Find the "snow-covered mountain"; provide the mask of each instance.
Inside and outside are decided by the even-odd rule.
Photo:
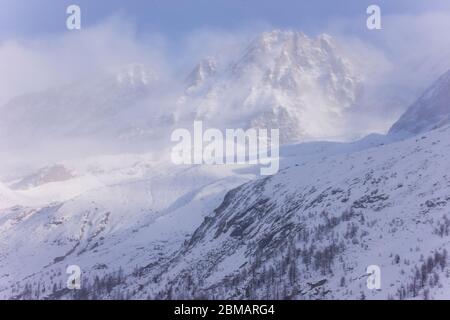
[[[19,293],[30,280],[50,284],[64,282],[66,264],[78,264],[86,273],[99,274],[121,267],[129,274],[137,266],[143,267],[151,261],[168,258],[195,229],[201,223],[201,219],[221,202],[224,192],[254,178],[256,170],[247,170],[241,165],[242,173],[234,173],[231,169],[223,167],[214,168],[199,166],[185,167],[171,165],[167,159],[158,159],[152,154],[140,155],[123,155],[91,158],[81,162],[59,164],[56,171],[72,173],[63,179],[46,180],[33,178],[45,176],[39,173],[56,172],[47,168],[34,175],[7,186],[1,186],[0,195],[9,197],[9,203],[1,202],[0,213],[0,298],[10,298]]]
[[[94,295],[101,298],[124,297],[138,299],[187,299],[197,298],[222,299],[448,299],[450,284],[448,258],[450,220],[447,215],[450,198],[450,183],[448,158],[450,151],[450,127],[446,127],[415,138],[348,153],[320,156],[306,161],[299,157],[293,157],[279,174],[244,184],[228,192],[221,203],[204,218],[203,222],[172,257],[160,260],[148,259],[148,264],[128,274],[111,273],[96,282],[92,279],[86,282],[86,291],[80,291],[77,297],[90,298]],[[381,269],[381,288],[376,290],[368,289],[366,268],[372,264]],[[66,290],[56,290],[52,297],[71,296]],[[114,284],[106,290],[108,281]]]
[[[190,236],[201,223],[202,219],[220,205],[227,191],[257,177],[260,168],[249,166],[226,167],[222,166],[173,166],[162,153],[157,152],[143,155],[121,155],[96,157],[59,163],[39,170],[2,186],[0,212],[0,245],[2,254],[0,258],[0,297],[9,298],[22,294],[29,283],[40,283],[39,287],[46,288],[47,294],[39,293],[40,298],[53,292],[54,285],[63,286],[67,277],[64,270],[68,264],[80,265],[87,279],[104,276],[121,268],[127,274],[151,264],[169,259]],[[348,144],[334,143],[317,143],[283,147],[284,165],[291,163],[299,153],[304,159],[364,149],[384,143],[385,137],[374,136],[357,143]]]
[[[447,71],[411,106],[391,128],[389,132],[391,134],[395,134],[412,135],[421,133],[450,124],[450,71]]]
[[[146,298],[305,299],[361,299],[448,298],[449,277],[448,256],[450,219],[446,215],[450,198],[449,157],[450,151],[450,127],[444,127],[409,139],[395,142],[386,137],[373,137],[354,144],[328,143],[311,143],[283,148],[282,170],[274,176],[256,180],[251,167],[230,172],[224,167],[187,167],[178,169],[144,158],[131,157],[116,164],[117,160],[109,159],[110,167],[105,171],[107,159],[90,160],[85,167],[101,181],[106,182],[113,177],[122,182],[91,189],[71,199],[38,208],[15,207],[1,211],[0,295],[5,298]],[[65,267],[70,264],[81,265],[83,272],[83,289],[75,293],[65,289]],[[381,268],[381,290],[369,290],[366,285],[367,278],[366,269],[371,264]]]
[[[159,75],[142,65],[131,65],[74,85],[19,97],[0,109],[0,138],[4,144],[21,142],[33,143],[48,139],[84,139],[115,143],[122,140],[132,143],[142,138],[145,154],[124,153],[106,156],[100,147],[93,156],[58,161],[0,183],[0,299],[132,298],[137,299],[185,298],[234,299],[361,299],[449,298],[450,276],[447,253],[450,220],[447,216],[450,199],[450,128],[447,121],[449,75],[445,75],[417,101],[393,127],[389,135],[370,135],[354,143],[313,142],[281,146],[280,172],[273,176],[260,178],[258,166],[232,166],[172,165],[169,147],[155,143],[174,127],[189,124],[196,118],[218,128],[279,128],[283,142],[337,137],[345,123],[345,113],[355,107],[365,79],[329,36],[322,35],[312,39],[301,33],[288,31],[272,31],[259,36],[227,63],[216,58],[208,58],[200,62],[178,88],[167,88]],[[68,265],[79,265],[82,271],[82,289],[73,291],[66,288]],[[381,270],[381,289],[368,290],[366,268],[376,264]],[[166,89],[176,94],[162,100]]]
[[[275,30],[261,34],[230,62],[225,62],[211,58],[204,60],[196,67],[188,78],[186,93],[179,101],[181,110],[190,110],[186,117],[194,117],[220,127],[228,124],[239,125],[243,128],[279,128],[283,142],[325,138],[334,138],[342,136],[345,123],[345,112],[354,107],[363,86],[363,79],[352,60],[344,54],[337,44],[330,36],[323,34],[315,38],[310,38],[300,32]],[[195,114],[189,106],[195,106]]]
[[[435,298],[449,298],[450,272],[447,253],[450,243],[449,236],[450,220],[447,215],[450,198],[449,156],[450,152],[450,128],[446,127],[408,140],[356,152],[307,161],[298,158],[298,162],[272,177],[247,183],[227,193],[223,202],[204,221],[171,261],[150,273],[157,280],[146,283],[144,289],[160,298],[195,298],[204,297],[226,299],[356,299],[363,297],[372,299]],[[381,290],[369,290],[366,285],[367,278],[366,267],[377,264],[381,270]]]

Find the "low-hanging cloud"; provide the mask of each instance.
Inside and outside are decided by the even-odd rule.
[[[175,101],[183,82],[189,72],[200,59],[210,56],[217,56],[222,62],[231,61],[240,55],[248,42],[259,32],[273,28],[269,23],[243,27],[240,31],[202,29],[194,31],[180,39],[171,39],[158,32],[142,34],[131,19],[115,16],[95,26],[76,31],[67,31],[60,34],[43,36],[33,39],[22,39],[8,40],[0,43],[0,106],[17,95],[63,85],[134,62],[145,64],[155,71],[167,82],[166,93],[172,90],[174,99],[163,96],[162,106]],[[368,31],[354,20],[335,21],[323,30],[335,37],[342,46],[358,65],[363,74],[365,87],[364,96],[355,107],[357,112],[349,115],[348,136],[357,136],[374,131],[384,133],[413,100],[442,73],[450,67],[450,43],[446,40],[445,33],[450,27],[450,12],[430,12],[414,15],[383,15],[383,30]],[[158,105],[157,99],[153,104]]]
[[[34,39],[8,40],[0,44],[0,102],[4,103],[15,96],[25,93],[43,90],[51,87],[60,86],[81,79],[86,78],[93,74],[133,62],[145,63],[164,74],[166,63],[164,56],[165,44],[164,38],[156,33],[147,35],[139,40],[135,28],[131,22],[123,18],[114,17],[94,27],[84,28],[79,31],[67,31],[61,34],[44,36]]]
[[[352,19],[337,19],[331,22],[326,30],[337,37],[364,67],[366,72],[365,83],[365,93],[358,112],[350,116],[350,130],[368,133],[374,131],[381,133],[386,132],[390,126],[421,94],[428,87],[442,74],[450,68],[450,43],[445,35],[450,28],[450,11],[426,11],[414,14],[382,14],[382,30],[368,30],[365,26],[365,16],[361,15]]]

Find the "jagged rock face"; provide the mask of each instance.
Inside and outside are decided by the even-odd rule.
[[[342,54],[331,37],[324,34],[312,40],[302,33],[289,31],[274,31],[261,34],[232,62],[222,67],[220,62],[212,60],[204,61],[193,71],[191,83],[182,104],[182,109],[186,109],[186,105],[197,105],[195,117],[216,124],[221,122],[238,123],[244,127],[269,128],[279,128],[282,142],[286,142],[327,137],[337,136],[343,124],[343,113],[355,104],[362,86],[362,80],[349,59]]]
[[[391,134],[403,134],[412,135],[421,133],[445,126],[450,123],[450,70],[443,75],[409,108],[391,128],[389,132]]]
[[[217,69],[217,62],[213,58],[209,58],[201,61],[194,69],[189,75],[186,81],[186,88],[187,86],[186,93],[190,94],[194,93],[196,89],[200,87],[205,81],[216,73]]]

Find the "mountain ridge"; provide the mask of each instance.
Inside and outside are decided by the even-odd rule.
[[[389,130],[389,134],[400,134],[413,135],[418,134],[444,126],[450,123],[450,69],[447,72],[440,76],[438,80],[433,83],[414,104],[412,104],[400,118]]]

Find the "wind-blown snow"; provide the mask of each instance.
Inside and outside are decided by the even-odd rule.
[[[447,254],[450,220],[446,215],[450,197],[449,158],[450,154],[449,73],[441,77],[398,121],[387,136],[373,134],[353,143],[323,142],[291,143],[343,136],[346,123],[346,112],[356,109],[364,78],[331,37],[323,34],[313,39],[299,32],[275,31],[262,34],[227,63],[215,57],[204,59],[176,89],[166,87],[163,77],[142,64],[132,64],[73,85],[17,97],[1,108],[0,143],[4,150],[26,154],[27,171],[11,175],[0,184],[0,298],[14,299],[65,298],[152,298],[268,299],[448,298],[449,276]],[[282,136],[281,157],[280,173],[261,179],[258,166],[176,166],[171,163],[167,141],[172,128],[191,126],[194,120],[203,120],[209,128],[279,128]],[[67,265],[79,265],[83,272],[83,289],[77,292],[65,290]],[[382,289],[373,291],[367,289],[365,269],[370,265],[378,265],[382,272]],[[56,146],[60,154],[42,166],[34,163],[34,154],[43,155]],[[88,141],[90,152],[80,152]]]

